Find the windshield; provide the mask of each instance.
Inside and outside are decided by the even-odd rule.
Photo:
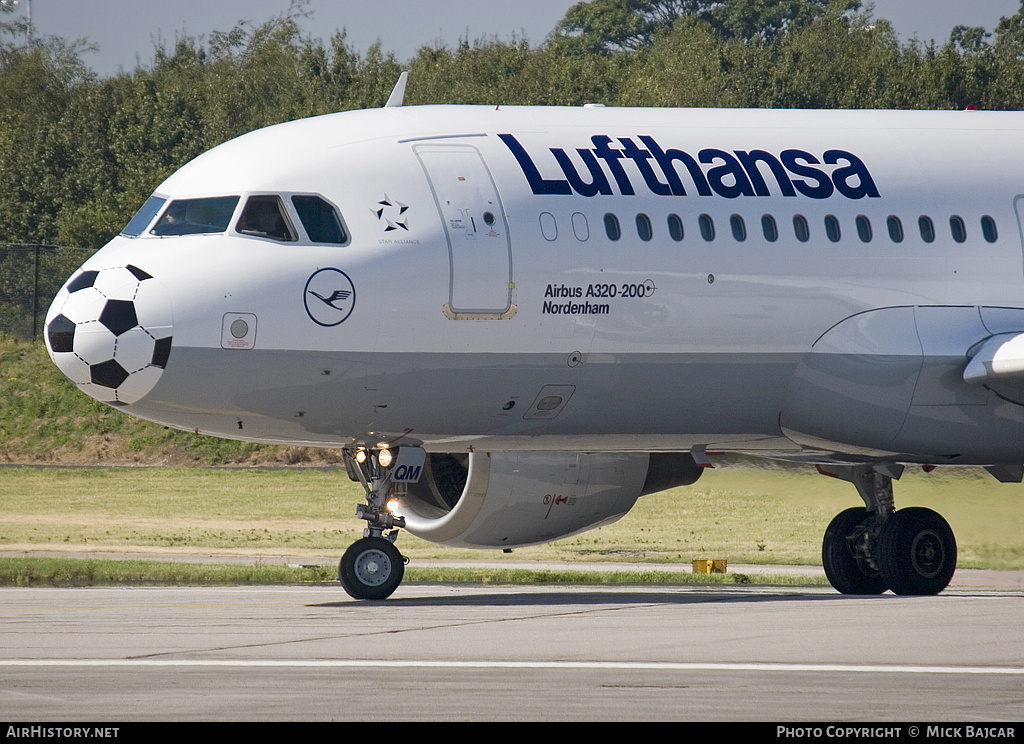
[[[226,231],[239,199],[238,195],[219,197],[173,200],[151,232],[154,236],[175,236],[197,234],[219,233]]]
[[[333,206],[320,197],[313,195],[296,195],[292,197],[292,202],[311,241],[323,243],[343,244],[347,241],[347,237]]]
[[[244,234],[268,238],[281,241],[293,241],[297,239],[279,197],[272,195],[262,195],[249,198],[236,226],[237,231]]]
[[[129,237],[136,237],[140,235],[150,223],[160,210],[166,201],[166,199],[155,196],[151,196],[140,209],[124,229],[121,234]]]

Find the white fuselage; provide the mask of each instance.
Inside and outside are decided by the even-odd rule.
[[[239,200],[223,230],[196,234],[154,236],[161,211],[135,237],[118,236],[84,265],[83,272],[137,266],[157,284],[173,319],[160,322],[171,352],[140,398],[121,400],[86,380],[82,388],[135,414],[178,428],[255,441],[332,446],[390,441],[422,443],[427,450],[683,451],[698,447],[828,459],[871,458],[958,463],[1024,462],[1024,410],[1009,393],[962,380],[972,349],[992,335],[1024,332],[1024,263],[1017,196],[1024,193],[1024,114],[982,112],[855,112],[430,106],[342,113],[274,126],[228,142],[190,162],[156,189],[166,208],[176,200],[236,196]],[[294,234],[287,241],[245,232],[240,219],[251,196],[278,196]],[[346,234],[344,242],[316,242],[296,211],[294,196],[316,195],[337,209]],[[64,289],[50,311],[50,324],[70,295]]]

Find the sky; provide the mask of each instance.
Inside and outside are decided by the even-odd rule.
[[[393,52],[400,61],[408,61],[422,45],[441,43],[453,48],[461,39],[495,38],[504,41],[523,36],[535,45],[542,43],[575,0],[313,0],[306,6],[314,15],[302,24],[308,34],[326,39],[344,27],[349,43],[360,53],[379,40],[385,53]],[[23,17],[30,1],[35,36],[55,35],[70,39],[84,38],[98,46],[98,51],[88,53],[83,59],[100,75],[106,76],[152,64],[156,42],[162,39],[169,47],[179,35],[208,38],[210,31],[232,29],[242,18],[258,24],[288,11],[288,0],[51,0],[21,0],[15,16]],[[1013,15],[1020,7],[1022,0],[874,0],[875,16],[889,19],[904,42],[912,38],[944,42],[955,25],[982,26],[992,32],[1001,16]],[[4,13],[4,21],[13,17]]]

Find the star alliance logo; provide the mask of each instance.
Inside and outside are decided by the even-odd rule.
[[[386,223],[385,232],[393,231],[399,229],[409,231],[408,220],[405,214],[409,207],[405,204],[389,198],[385,192],[384,198],[370,209],[376,214],[378,220]]]

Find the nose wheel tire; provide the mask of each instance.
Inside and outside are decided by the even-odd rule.
[[[404,575],[405,560],[393,543],[381,537],[367,537],[356,541],[346,550],[339,564],[339,580],[348,594],[355,599],[383,600],[390,596],[401,582]]]
[[[868,517],[868,511],[863,507],[854,507],[846,510],[837,515],[828,526],[823,540],[822,559],[825,574],[832,586],[841,593],[855,595],[881,595],[888,587],[877,571],[872,570],[863,559],[858,559],[853,551],[857,533],[863,534],[863,526]]]
[[[878,562],[880,574],[888,586],[894,593],[902,595],[937,595],[948,585],[955,571],[957,556],[956,540],[950,527],[942,516],[930,509],[918,507],[909,507],[897,511],[882,525],[878,540]]]

